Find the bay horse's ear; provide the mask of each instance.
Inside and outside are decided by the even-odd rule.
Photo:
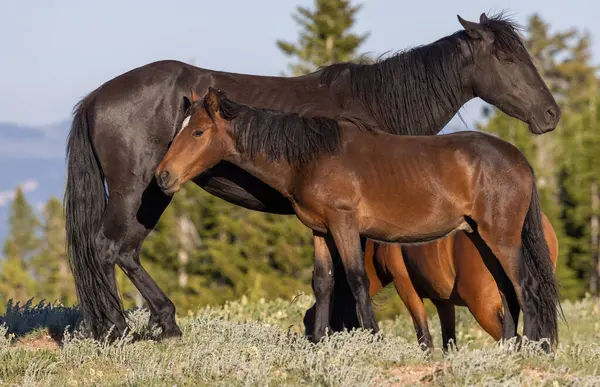
[[[463,27],[469,38],[473,40],[480,40],[489,41],[493,40],[493,32],[484,27],[482,24],[468,21],[464,20],[460,15],[457,15],[459,22]],[[480,17],[480,21],[483,23],[488,21],[487,17],[484,13]]]
[[[200,100],[201,98],[196,92],[194,89],[191,89],[191,102],[194,103]]]
[[[213,87],[209,87],[208,92],[205,98],[206,98],[206,104],[213,114],[214,113],[218,113],[219,111],[220,97],[219,91]]]
[[[483,12],[480,16],[480,24],[484,24],[488,22],[489,19],[488,18],[486,14],[484,13]]]

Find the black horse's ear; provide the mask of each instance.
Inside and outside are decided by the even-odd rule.
[[[483,12],[480,16],[480,24],[484,24],[488,22],[489,19],[488,18],[486,14],[484,13]]]
[[[464,20],[460,15],[457,15],[459,22],[463,27],[470,39],[475,40],[485,40],[489,41],[493,40],[493,32],[484,27],[482,24],[477,23]],[[485,21],[487,21],[487,17],[483,13],[480,18],[481,19],[485,18]]]
[[[215,89],[216,88],[208,87],[208,92],[205,98],[206,98],[206,105],[210,110],[213,113],[218,113],[219,109],[220,101],[220,94],[219,90]]]

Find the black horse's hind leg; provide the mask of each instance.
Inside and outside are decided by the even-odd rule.
[[[149,327],[158,326],[162,328],[162,337],[176,337],[181,336],[181,332],[175,321],[175,307],[173,303],[159,287],[142,266],[139,257],[142,244],[145,238],[155,226],[164,210],[170,202],[171,198],[163,194],[154,180],[149,185],[144,191],[140,202],[121,197],[117,201],[123,212],[123,218],[130,220],[127,234],[123,240],[118,258],[117,263],[136,287],[146,301],[151,313]],[[129,197],[139,196],[139,193],[132,193]],[[134,203],[140,203],[137,207]]]

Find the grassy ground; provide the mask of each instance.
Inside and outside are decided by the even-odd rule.
[[[313,385],[358,386],[427,384],[432,385],[580,385],[585,386],[600,385],[600,300],[588,299],[575,303],[564,303],[563,308],[569,325],[561,324],[559,349],[552,355],[542,354],[535,345],[525,345],[520,352],[508,345],[501,346],[493,342],[478,326],[463,307],[458,310],[458,343],[461,348],[444,356],[438,349],[431,357],[426,357],[416,345],[412,324],[405,314],[380,323],[384,334],[377,338],[363,332],[336,334],[314,346],[300,336],[303,312],[312,304],[312,297],[302,296],[292,300],[250,303],[243,299],[218,308],[204,308],[179,320],[184,335],[182,339],[157,342],[150,339],[156,332],[148,332],[144,327],[149,315],[143,309],[129,312],[133,329],[149,339],[132,343],[131,335],[111,345],[84,338],[70,327],[77,327],[78,310],[42,304],[8,307],[0,334],[0,383],[11,385],[59,386],[121,385],[144,386],[261,385]],[[440,345],[439,326],[436,315],[430,315],[430,323],[436,345]]]

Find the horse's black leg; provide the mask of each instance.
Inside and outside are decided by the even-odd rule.
[[[356,302],[348,284],[345,272],[335,245],[332,242],[329,249],[334,261],[334,281],[330,307],[330,328],[332,332],[339,332],[345,329],[351,330],[360,327],[357,314],[356,306]],[[305,328],[306,335],[310,336],[314,330],[316,302],[306,312],[303,321]],[[314,289],[314,277],[313,279],[313,291]]]
[[[515,337],[519,338],[518,332],[517,332],[520,313],[520,308],[514,288],[505,286],[503,291],[500,293],[503,306],[502,331],[502,339],[505,340]]]
[[[437,310],[440,321],[442,334],[442,343],[444,352],[447,352],[451,345],[456,347],[456,336],[455,319],[456,321],[455,312],[455,306],[451,303],[433,300],[432,301]]]
[[[148,234],[155,226],[164,210],[170,202],[171,198],[163,194],[154,179],[144,192],[134,220],[131,222],[128,234],[123,243],[117,263],[140,292],[147,303],[151,313],[149,326],[158,326],[162,328],[162,337],[176,337],[181,336],[181,332],[175,321],[175,307],[173,303],[159,287],[142,266],[139,257],[140,252],[143,241]],[[124,211],[129,212],[130,208],[124,208]]]
[[[359,328],[360,324],[358,319],[356,302],[349,286],[346,274],[337,249],[334,260],[334,265],[335,269],[334,273],[335,279],[335,285],[333,291],[333,301],[331,319],[331,323],[330,321],[332,332],[341,331],[344,329],[351,330],[355,328]]]
[[[353,213],[343,211],[328,217],[330,231],[332,235],[342,260],[346,274],[349,286],[357,303],[358,312],[360,324],[364,328],[378,333],[379,329],[372,306],[369,290],[369,279],[366,272],[364,260],[364,254],[362,250],[357,221]]]
[[[312,336],[308,338],[314,342],[320,341],[325,334],[329,323],[332,291],[334,286],[334,269],[329,246],[332,244],[330,236],[314,232],[313,235],[315,254],[315,260],[312,283],[316,301],[315,305],[314,320],[314,326],[312,332]]]

